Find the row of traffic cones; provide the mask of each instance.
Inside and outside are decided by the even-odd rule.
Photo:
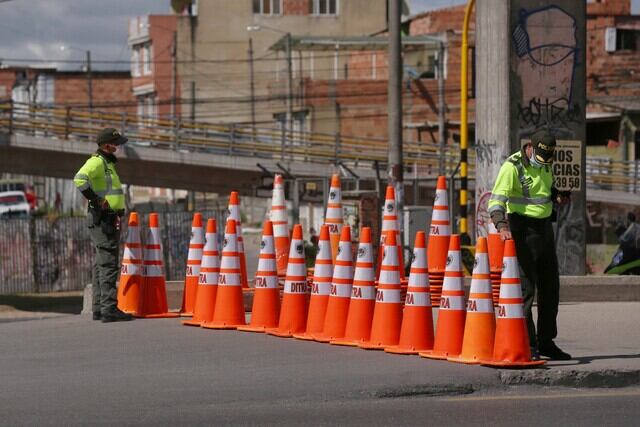
[[[118,308],[137,317],[150,318],[177,317],[177,314],[168,312],[162,250],[158,215],[154,213],[149,214],[149,225],[144,245],[141,240],[139,219],[137,212],[132,212],[129,219],[127,239],[125,243],[121,268],[120,280],[118,288]]]
[[[192,222],[192,230],[189,245],[183,295],[182,305],[179,313],[181,316],[190,317],[194,315],[194,311],[199,280],[199,273],[203,255],[202,251],[204,246],[204,237],[201,214],[195,212]],[[241,277],[241,283],[243,288],[248,288],[248,279],[241,224],[240,205],[239,193],[234,191],[230,195],[228,210],[228,218],[233,219],[236,223],[237,240]]]

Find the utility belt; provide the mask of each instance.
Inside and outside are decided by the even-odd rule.
[[[121,219],[124,215],[124,208],[116,211],[112,209],[100,209],[94,207],[89,204],[88,212],[91,218],[93,227],[100,227],[103,233],[108,236],[112,236],[121,230]]]

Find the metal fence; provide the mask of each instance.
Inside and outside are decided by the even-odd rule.
[[[61,217],[57,218],[34,217],[27,219],[0,220],[0,294],[28,292],[43,292],[79,290],[92,281],[92,268],[95,252],[91,243],[85,217]],[[167,280],[180,280],[184,278],[188,246],[191,233],[192,212],[167,212],[159,214],[162,241]],[[205,211],[202,218],[215,218],[220,225],[225,218],[226,211]],[[122,234],[122,244],[126,237],[126,226]],[[144,224],[146,227],[146,216],[142,214]],[[141,232],[142,238],[146,238],[146,232]],[[221,234],[223,227],[218,227]]]

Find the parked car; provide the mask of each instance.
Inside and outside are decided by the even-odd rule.
[[[15,179],[8,179],[4,180],[0,180],[0,192],[16,191],[23,192],[25,195],[28,203],[29,203],[31,210],[35,210],[37,207],[37,197],[32,186],[26,183],[21,180]]]
[[[0,219],[23,218],[29,218],[30,206],[27,200],[25,193],[21,191],[7,191],[3,192],[0,192]]]

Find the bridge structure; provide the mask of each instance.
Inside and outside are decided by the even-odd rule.
[[[224,193],[235,190],[245,195],[255,195],[264,178],[281,171],[289,179],[325,178],[338,171],[358,182],[379,182],[386,178],[387,141],[307,132],[295,132],[285,129],[258,128],[242,124],[217,124],[187,121],[183,119],[153,119],[124,112],[89,111],[85,108],[50,106],[34,106],[6,101],[0,103],[0,171],[63,178],[71,178],[89,154],[96,150],[95,139],[100,129],[110,126],[119,130],[130,140],[119,158],[118,169],[124,183],[135,185]],[[450,177],[455,175],[459,159],[459,147],[454,144],[441,153],[437,145],[418,141],[403,141],[403,148],[406,184],[410,187],[423,182],[432,182],[436,177],[441,156],[445,157],[445,169]],[[588,158],[586,168],[587,186],[595,195],[602,191],[619,193],[619,200],[638,199],[638,162],[613,161],[608,159]],[[469,176],[473,184],[474,155],[471,151]],[[410,194],[410,188],[404,192]]]

